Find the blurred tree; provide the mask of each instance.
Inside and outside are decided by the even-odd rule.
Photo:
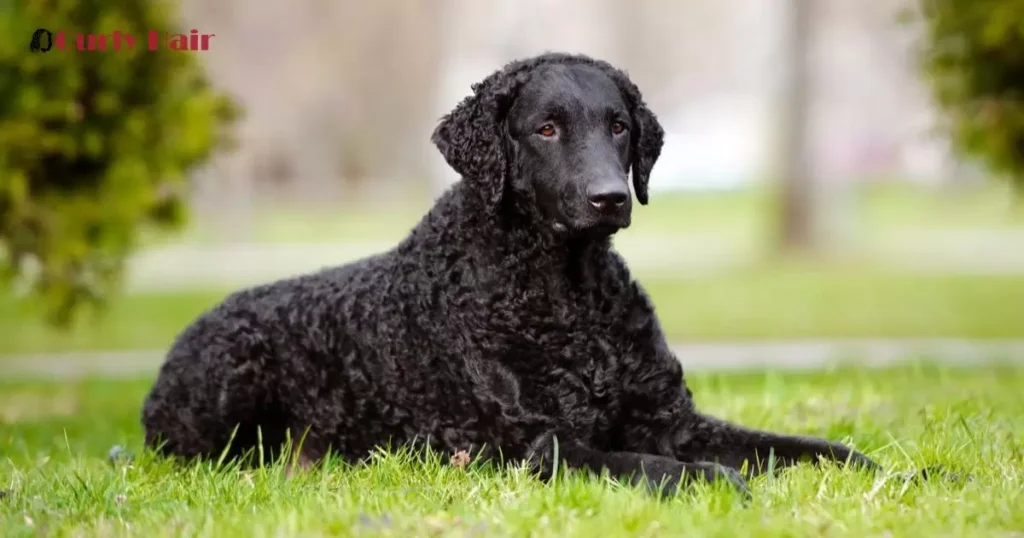
[[[203,163],[222,142],[228,142],[226,129],[239,114],[232,100],[212,89],[199,62],[202,52],[150,51],[145,45],[148,30],[170,31],[175,23],[175,5],[143,0],[19,0],[0,12],[0,281],[4,287],[26,282],[50,323],[66,327],[85,303],[100,306],[118,287],[124,263],[146,225],[173,227],[182,225],[190,171]],[[69,37],[79,33],[109,34],[117,30],[137,37],[132,49],[84,52],[53,49],[46,53],[30,52],[30,40],[36,28],[66,31]]]
[[[921,0],[919,14],[923,15],[924,35],[923,65],[927,80],[940,107],[946,114],[955,146],[963,155],[978,159],[995,173],[1008,176],[1015,187],[1024,189],[1024,0]]]
[[[814,42],[812,34],[813,3],[821,0],[789,0],[785,3],[787,25],[783,53],[786,63],[783,85],[780,123],[781,167],[778,201],[778,249],[784,253],[806,253],[816,250],[820,241],[816,208],[816,187],[811,166],[810,119],[811,87],[810,67],[811,57],[810,50]]]

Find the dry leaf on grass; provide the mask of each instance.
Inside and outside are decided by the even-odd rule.
[[[466,467],[470,463],[471,459],[469,453],[463,450],[462,450],[456,452],[452,455],[450,460],[452,465],[456,467],[461,469]]]

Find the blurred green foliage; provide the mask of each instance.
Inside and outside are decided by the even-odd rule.
[[[148,30],[164,32],[176,28],[176,5],[145,0],[17,0],[0,11],[0,287],[25,283],[45,316],[53,325],[68,326],[83,305],[101,306],[118,287],[124,263],[145,226],[176,227],[183,224],[190,171],[211,157],[214,151],[230,141],[230,128],[240,111],[230,99],[212,88],[202,66],[201,52],[149,51],[144,44]],[[36,28],[67,32],[69,44],[75,34],[111,34],[114,30],[140,37],[132,50],[30,52],[29,43]]]
[[[925,32],[924,69],[936,100],[949,119],[955,145],[964,155],[978,159],[997,174],[1008,176],[1020,193],[1024,191],[1024,0],[920,0]]]

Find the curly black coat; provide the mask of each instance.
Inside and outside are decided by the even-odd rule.
[[[440,123],[432,138],[450,165],[462,175],[400,244],[390,251],[347,265],[238,292],[187,326],[173,345],[142,411],[147,444],[177,456],[216,456],[230,443],[237,451],[255,446],[258,425],[267,448],[304,436],[300,458],[311,463],[329,451],[358,460],[376,447],[421,441],[444,453],[467,451],[512,462],[527,461],[544,476],[550,476],[555,462],[632,479],[649,478],[671,490],[690,479],[724,477],[743,490],[747,487],[737,470],[747,461],[753,474],[772,450],[779,466],[818,456],[876,467],[867,457],[835,442],[749,430],[702,414],[696,409],[679,361],[668,347],[650,299],[610,246],[609,235],[574,235],[547,221],[529,182],[520,181],[525,162],[505,120],[522,89],[544,69],[562,68],[561,80],[583,80],[569,72],[577,68],[599,73],[616,89],[628,116],[628,161],[638,202],[646,205],[648,176],[662,148],[662,129],[628,76],[606,63],[586,57],[552,53],[509,64],[474,87],[474,92]]]

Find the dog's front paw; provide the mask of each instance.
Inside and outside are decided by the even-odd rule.
[[[880,465],[862,453],[851,448],[841,443],[830,443],[827,452],[822,455],[826,459],[831,459],[841,464],[845,464],[855,469],[875,472],[883,469]]]
[[[879,464],[872,460],[862,453],[851,449],[849,457],[847,460],[848,465],[856,469],[870,471],[879,471],[883,468]]]
[[[648,482],[654,489],[660,486],[659,493],[664,496],[672,496],[678,493],[681,488],[695,481],[704,481],[710,483],[723,481],[743,496],[746,501],[752,498],[752,494],[742,474],[736,469],[708,462],[698,463],[678,463],[664,473],[660,482]]]
[[[690,465],[699,466],[706,481],[713,482],[721,480],[726,482],[747,499],[752,499],[752,494],[743,475],[736,469],[714,463],[701,463],[697,464],[687,464]]]
[[[904,479],[911,482],[939,480],[956,483],[961,483],[973,481],[974,477],[970,474],[951,470],[941,465],[933,465],[919,470],[920,471],[904,473]]]

